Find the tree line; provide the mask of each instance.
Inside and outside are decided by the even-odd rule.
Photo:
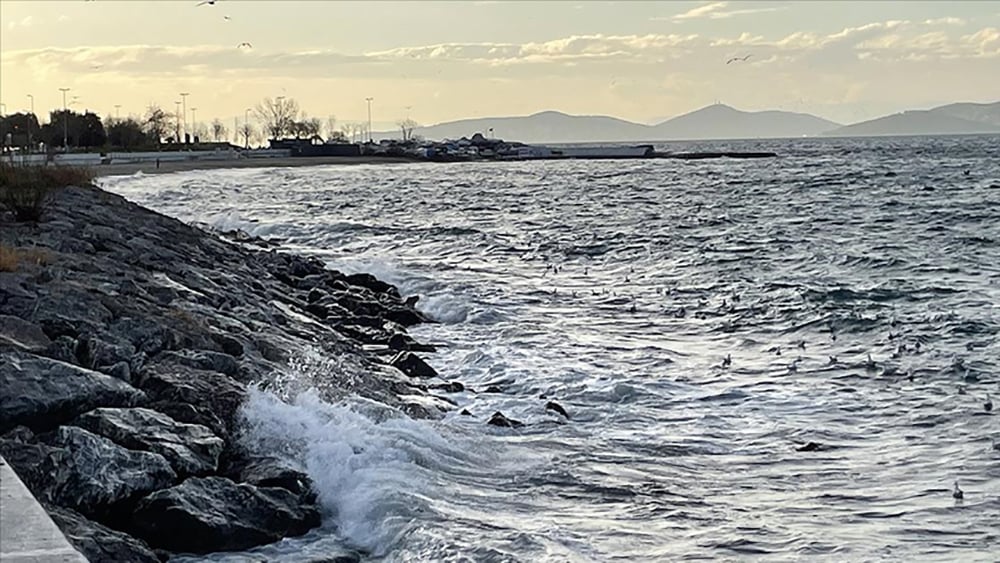
[[[207,125],[194,123],[190,131],[181,132],[181,116],[164,110],[156,105],[149,106],[143,115],[122,118],[110,117],[104,119],[90,111],[81,113],[70,110],[57,110],[50,112],[48,123],[40,124],[35,114],[24,112],[0,117],[0,143],[5,148],[38,149],[43,145],[48,150],[71,148],[133,151],[138,150],[158,150],[168,146],[177,146],[192,143],[229,142],[231,132],[233,142],[246,148],[265,139],[297,138],[331,142],[355,142],[368,140],[370,133],[365,123],[338,123],[335,116],[330,116],[325,120],[307,115],[291,97],[263,98],[252,111],[258,125],[237,122],[231,131],[221,120],[215,119]],[[409,119],[399,122],[404,140],[409,139],[416,124]]]

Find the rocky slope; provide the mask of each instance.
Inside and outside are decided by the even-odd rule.
[[[405,327],[427,320],[393,287],[367,275],[342,275],[313,260],[258,247],[261,241],[227,240],[151,211],[91,186],[58,190],[39,223],[18,223],[0,211],[0,238],[8,257],[0,270],[0,451],[75,544],[92,561],[153,561],[174,554],[243,549],[307,532],[323,519],[306,475],[276,459],[256,457],[240,444],[240,408],[251,384],[286,394],[296,359],[305,349],[336,360],[329,371],[310,374],[307,383],[332,399],[354,392],[395,406],[411,416],[433,417],[450,407],[447,400],[427,392],[436,372],[413,352],[434,350],[408,337]]]

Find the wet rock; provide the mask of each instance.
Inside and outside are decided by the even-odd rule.
[[[460,412],[459,414],[463,416],[471,416],[472,414],[468,409],[464,409],[464,407]]]
[[[99,408],[84,414],[74,420],[73,424],[109,439],[126,448],[156,453],[164,457],[179,476],[198,475],[214,472],[217,468],[225,443],[208,428],[201,425],[181,423],[164,414],[145,408]]]
[[[559,404],[553,401],[548,401],[545,406],[545,411],[552,411],[563,416],[568,420],[570,417],[565,409]]]
[[[387,319],[407,327],[423,323],[431,322],[428,318],[418,311],[411,308],[398,307],[387,310],[383,315]]]
[[[97,370],[114,378],[131,383],[131,368],[129,363],[122,361],[110,366],[103,366]]]
[[[185,349],[165,352],[157,357],[157,361],[164,364],[173,363],[201,370],[215,371],[231,377],[237,377],[240,372],[239,364],[235,357],[226,353],[207,350],[195,350]]]
[[[186,407],[167,407],[170,412],[163,410],[163,404],[183,403],[192,406],[198,414],[199,423],[207,426],[218,435],[225,437],[232,433],[238,410],[247,396],[246,388],[228,376],[217,372],[197,369],[174,363],[148,365],[141,375],[139,384],[153,402],[150,406],[184,422],[193,422],[173,415]],[[206,423],[212,418],[216,418],[220,423]]]
[[[363,287],[368,289],[376,293],[386,293],[394,296],[398,298],[399,294],[395,287],[376,278],[370,274],[364,273],[359,273],[346,276],[345,281],[351,285]]]
[[[502,413],[498,411],[493,414],[488,422],[488,424],[500,427],[516,428],[523,426],[523,422],[513,419],[511,419],[502,414]]]
[[[239,471],[239,481],[263,488],[278,487],[288,490],[304,501],[311,503],[314,499],[312,481],[306,474],[296,469],[286,462],[274,457],[264,457],[245,461]]]
[[[432,345],[418,343],[410,336],[400,332],[396,332],[391,335],[386,343],[391,350],[404,351],[429,352],[435,352],[437,348]]]
[[[180,485],[153,493],[139,501],[133,514],[134,532],[152,545],[176,552],[197,553],[230,550],[241,550],[276,541],[284,537],[300,535],[320,524],[320,515],[314,507],[301,505],[294,493],[282,488],[260,488],[247,484],[237,484],[223,477],[188,478]]]
[[[156,454],[129,450],[78,427],[64,426],[50,434],[37,436],[36,441],[3,439],[2,449],[4,456],[25,480],[34,495],[42,502],[49,502],[72,508],[88,515],[100,514],[115,504],[171,485],[176,480],[176,475],[164,458]]]
[[[19,424],[37,428],[49,428],[91,409],[103,406],[134,406],[145,400],[145,396],[127,383],[106,375],[48,358],[24,353],[4,353],[0,360],[0,433]]]
[[[320,300],[327,295],[325,291],[314,287],[309,292],[307,295],[307,302],[311,304],[316,302]]]
[[[503,393],[503,391],[499,386],[495,385],[490,385],[485,389],[484,388],[483,393]]]
[[[47,512],[72,545],[92,563],[115,562],[144,563],[159,563],[159,559],[146,543],[141,540],[88,519],[75,511],[50,504],[45,506]]]
[[[796,448],[796,451],[803,452],[823,451],[830,448],[822,444],[815,442],[810,441],[804,445]]]
[[[40,326],[11,315],[0,314],[0,345],[5,345],[25,351],[40,353],[50,346],[51,341]]]
[[[456,381],[452,381],[447,383],[432,386],[432,388],[442,390],[449,393],[457,393],[465,391],[465,386],[460,382]]]
[[[410,352],[406,351],[398,353],[390,362],[390,365],[397,368],[405,374],[411,377],[435,377],[439,374],[421,358]]]

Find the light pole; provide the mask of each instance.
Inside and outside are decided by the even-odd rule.
[[[196,114],[197,108],[193,107],[191,111],[192,111],[192,132],[193,130],[192,141],[195,136],[197,136],[197,127]]]
[[[116,120],[120,119],[120,109],[121,105],[119,104],[115,104],[114,107],[116,111]]]
[[[368,123],[369,143],[373,142],[372,137],[372,107],[373,97],[366,97],[367,106],[368,112]]]
[[[175,101],[175,137],[176,143],[181,144],[181,127],[180,122],[181,101]]]
[[[182,117],[183,121],[183,131],[186,136],[188,132],[187,128],[186,113],[186,97],[190,94],[186,92],[181,92],[179,95],[182,97],[183,111]]]
[[[249,128],[248,115],[251,110],[248,107],[245,111],[244,127],[243,131],[245,139],[245,149],[249,150]]]
[[[31,119],[28,123],[28,137],[29,153],[33,151],[33,132],[32,121],[37,121],[34,115],[34,98],[32,94],[26,94],[30,101],[30,109]]]
[[[59,88],[63,95],[63,109],[64,131],[64,152],[68,152],[68,118],[66,102],[66,92],[70,91],[70,88]]]

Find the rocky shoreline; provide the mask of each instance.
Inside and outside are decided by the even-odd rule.
[[[328,269],[319,261],[281,252],[248,237],[221,237],[148,210],[95,187],[71,187],[57,190],[39,223],[15,223],[9,215],[0,216],[0,240],[9,253],[0,273],[0,451],[74,545],[91,561],[158,561],[180,553],[198,554],[245,549],[302,534],[320,525],[324,517],[307,475],[286,461],[252,452],[240,442],[241,408],[253,386],[286,395],[293,393],[295,359],[308,350],[336,360],[335,367],[309,374],[308,384],[330,401],[353,393],[391,405],[412,417],[437,417],[454,405],[427,386],[437,372],[415,353],[434,349],[409,337],[405,327],[430,321],[392,286],[365,274],[346,275]],[[433,386],[441,393],[461,384]]]

